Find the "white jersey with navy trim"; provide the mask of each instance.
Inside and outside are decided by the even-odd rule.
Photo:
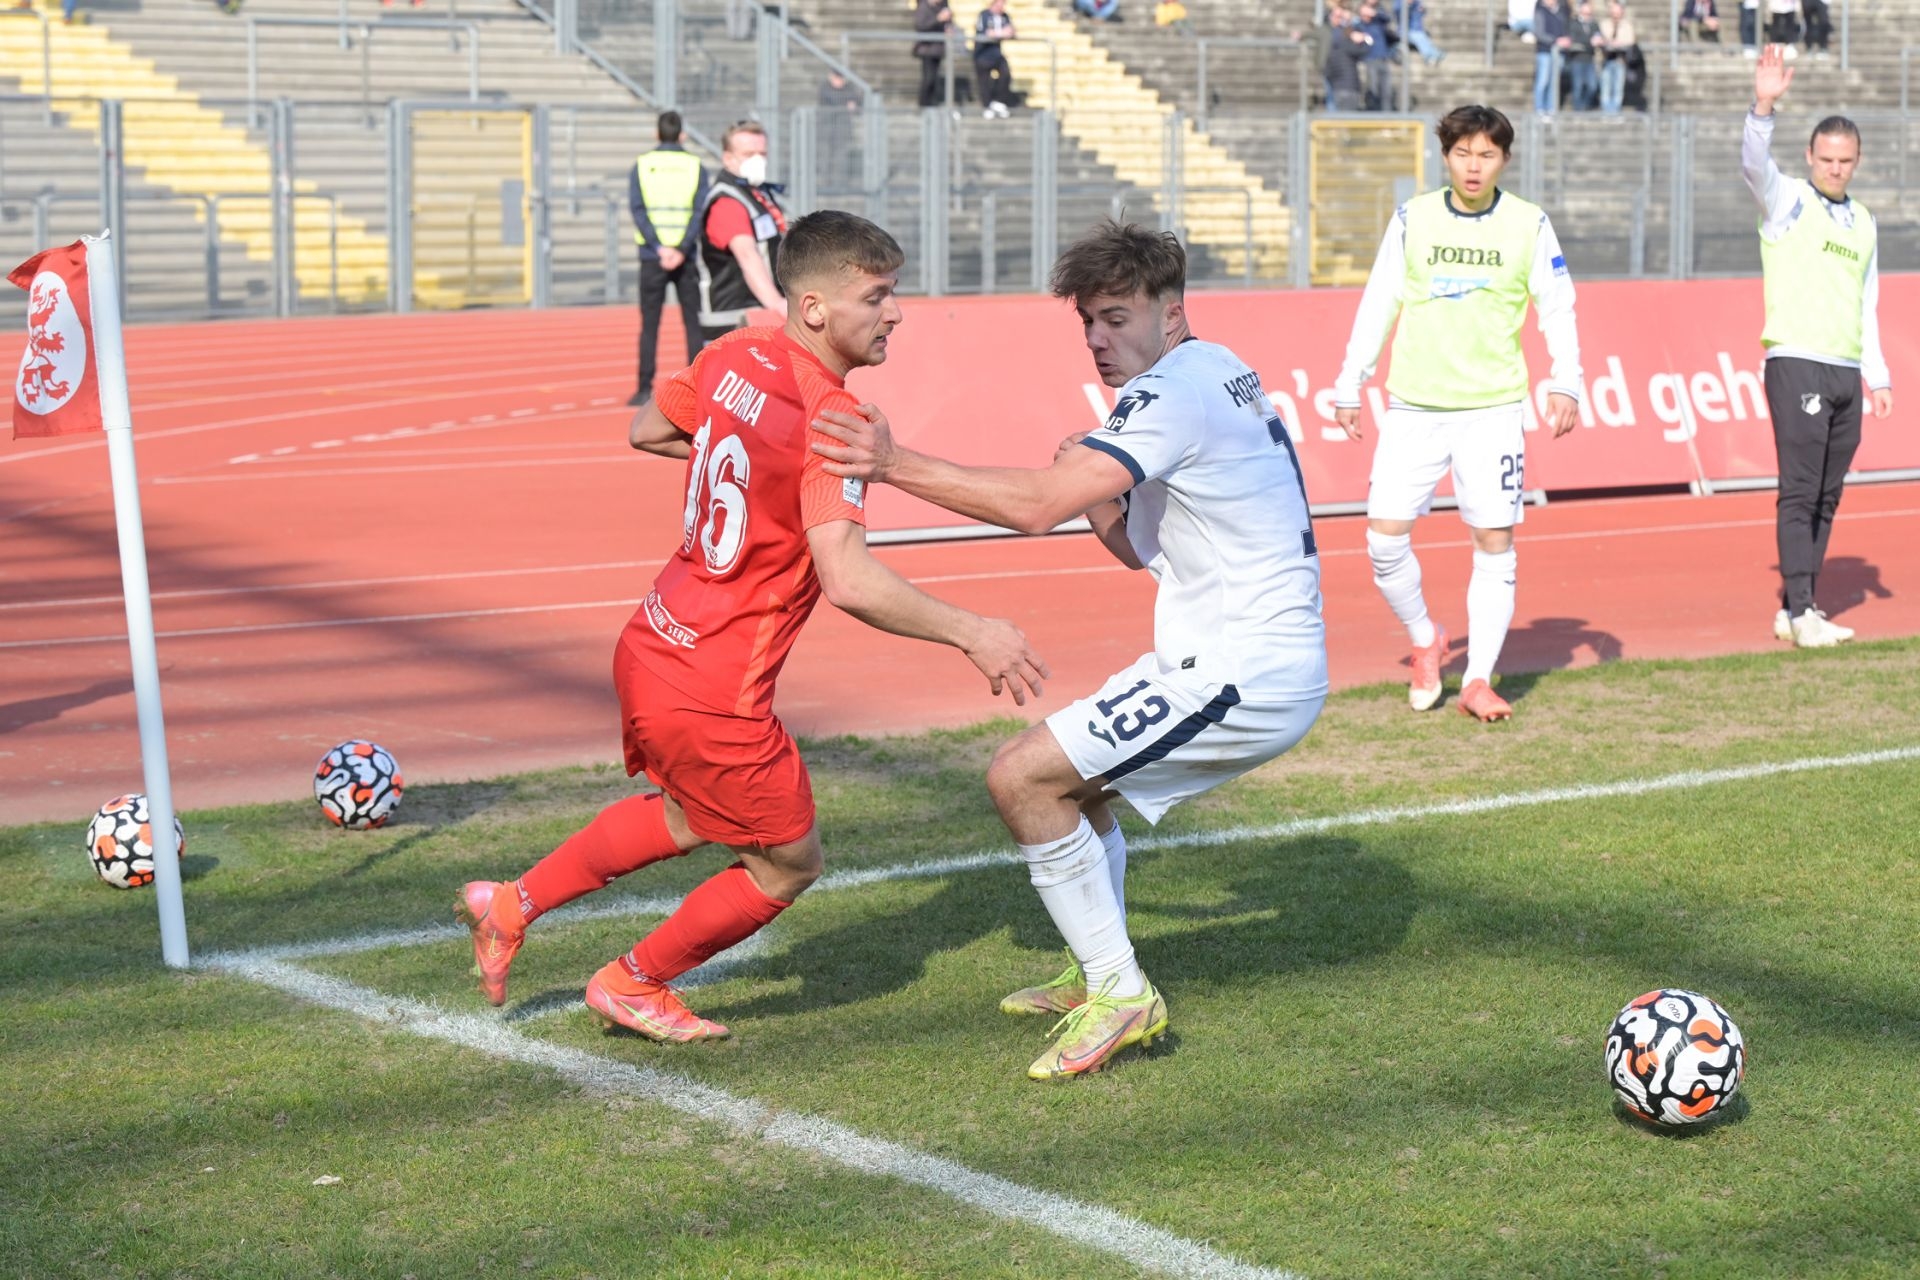
[[[1083,442],[1125,464],[1136,485],[1125,497],[1127,539],[1158,584],[1155,610],[1155,653],[1160,666],[1233,686],[1246,701],[1289,701],[1325,695],[1328,685],[1318,559],[1303,476],[1289,436],[1260,385],[1259,376],[1222,345],[1189,339],[1122,388],[1110,418]]]

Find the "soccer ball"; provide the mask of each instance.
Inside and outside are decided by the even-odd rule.
[[[369,829],[383,826],[401,800],[404,783],[392,754],[376,744],[359,739],[343,742],[326,753],[317,764],[314,782],[314,794],[327,818],[337,825],[352,829]]]
[[[1680,1127],[1699,1123],[1723,1111],[1742,1083],[1746,1061],[1742,1034],[1724,1009],[1705,995],[1678,989],[1657,989],[1635,998],[1618,1015],[1607,1033],[1605,1057],[1610,1083],[1627,1110],[1638,1118],[1661,1126]]]
[[[86,851],[93,868],[104,882],[119,889],[134,889],[152,884],[155,877],[154,851],[147,797],[141,793],[119,796],[101,806],[91,820],[85,838]],[[177,852],[184,855],[184,833],[177,815],[174,820]]]

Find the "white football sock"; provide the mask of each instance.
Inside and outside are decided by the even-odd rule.
[[[1467,597],[1469,624],[1468,660],[1463,684],[1477,679],[1490,680],[1504,644],[1515,609],[1517,552],[1512,548],[1500,554],[1475,551]]]
[[[1436,634],[1423,598],[1421,567],[1412,550],[1410,534],[1386,535],[1369,529],[1366,536],[1376,585],[1397,618],[1407,627],[1412,644],[1421,647],[1432,644]]]
[[[1109,874],[1124,928],[1126,916],[1124,885],[1127,860],[1127,848],[1125,836],[1115,819],[1109,830],[1100,834]]]
[[[1147,987],[1127,934],[1101,840],[1083,815],[1076,830],[1065,839],[1041,845],[1020,845],[1020,851],[1044,906],[1083,969],[1090,993],[1098,993],[1109,978],[1114,978],[1113,994],[1123,997],[1142,995]]]

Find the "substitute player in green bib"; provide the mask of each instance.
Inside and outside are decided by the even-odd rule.
[[[1852,638],[1853,630],[1831,622],[1815,604],[1814,594],[1845,477],[1862,435],[1863,378],[1877,419],[1892,414],[1891,378],[1877,329],[1877,230],[1873,215],[1846,192],[1860,159],[1860,134],[1852,120],[1830,115],[1814,128],[1806,153],[1810,179],[1787,179],[1770,157],[1775,107],[1794,77],[1776,44],[1760,57],[1742,143],[1742,173],[1761,208],[1760,230],[1765,297],[1765,384],[1776,447],[1778,472],[1777,543],[1783,586],[1774,628],[1777,637],[1803,647],[1827,647]]]
[[[1461,516],[1471,531],[1475,548],[1467,598],[1469,652],[1459,707],[1482,722],[1508,719],[1512,709],[1490,684],[1513,615],[1517,564],[1512,528],[1524,519],[1525,407],[1531,384],[1519,337],[1530,300],[1537,310],[1552,364],[1545,418],[1556,438],[1569,432],[1577,420],[1582,383],[1571,279],[1547,214],[1496,185],[1511,152],[1513,126],[1498,109],[1474,105],[1457,108],[1439,122],[1437,131],[1450,184],[1401,205],[1387,229],[1370,275],[1335,387],[1336,420],[1350,438],[1360,439],[1361,392],[1397,319],[1387,388],[1391,405],[1380,426],[1370,477],[1368,546],[1377,586],[1413,641],[1410,706],[1423,711],[1438,704],[1448,633],[1429,617],[1410,537],[1416,518],[1429,512],[1437,485],[1450,470]]]

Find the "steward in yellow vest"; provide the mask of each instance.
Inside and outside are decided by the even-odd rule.
[[[697,210],[704,206],[709,179],[700,161],[681,146],[682,121],[677,111],[661,113],[656,124],[660,146],[640,156],[629,178],[629,201],[640,259],[639,296],[641,315],[638,386],[629,403],[638,406],[650,397],[655,374],[659,330],[669,287],[676,293],[686,334],[687,361],[701,348]]]

